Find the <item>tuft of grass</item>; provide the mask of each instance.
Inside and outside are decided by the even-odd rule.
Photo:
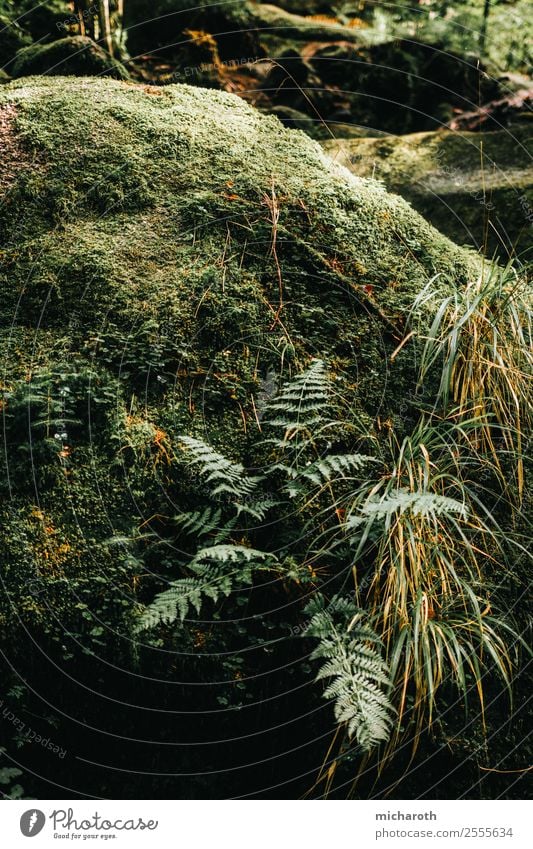
[[[414,730],[415,747],[421,730],[430,727],[435,717],[439,690],[452,683],[467,707],[472,701],[475,692],[483,716],[485,701],[485,674],[491,666],[510,694],[514,667],[513,644],[520,639],[509,623],[494,613],[483,565],[491,562],[506,570],[500,542],[501,531],[494,521],[485,520],[477,498],[462,475],[463,468],[459,446],[464,430],[450,424],[449,433],[423,420],[399,445],[391,434],[391,464],[377,481],[368,481],[357,491],[346,519],[346,529],[355,550],[356,590],[385,646],[385,655],[396,690],[397,726],[388,748],[390,753],[406,727]]]
[[[488,271],[443,299],[435,291],[435,281],[429,281],[414,302],[413,313],[419,313],[430,305],[436,307],[422,355],[419,383],[423,383],[439,362],[441,369],[440,383],[435,398],[435,404],[452,411],[458,420],[476,419],[480,426],[469,430],[471,447],[480,454],[489,457],[508,490],[502,459],[506,455],[512,460],[515,490],[521,500],[524,488],[524,467],[523,460],[525,441],[533,423],[533,405],[532,388],[533,370],[532,299],[525,279],[519,277],[511,266],[503,269],[492,265]]]

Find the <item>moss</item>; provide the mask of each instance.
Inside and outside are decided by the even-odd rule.
[[[491,256],[493,252],[522,255],[530,246],[531,218],[533,207],[533,179],[531,134],[525,126],[489,133],[448,132],[424,133],[380,139],[325,141],[324,146],[334,159],[361,177],[374,175],[383,181],[386,188],[403,196],[440,230],[455,241],[485,248]]]
[[[31,36],[17,23],[12,20],[10,16],[2,14],[0,9],[0,66],[10,72],[10,65],[17,51],[31,43]]]
[[[18,3],[19,9],[20,22],[31,35],[35,41],[44,40],[52,40],[63,36],[68,33],[68,24],[73,18],[72,4],[63,0],[46,0],[37,4],[32,0],[22,0]]]
[[[393,422],[406,429],[416,381],[416,361],[409,343],[393,358],[412,299],[432,276],[442,271],[437,283],[446,292],[480,272],[480,259],[441,236],[404,201],[387,193],[378,182],[358,178],[333,162],[313,140],[252,109],[236,96],[184,86],[150,87],[94,78],[35,77],[0,88],[0,126],[14,153],[2,165],[0,216],[2,255],[0,278],[1,407],[4,449],[0,459],[0,567],[6,598],[0,608],[0,620],[12,647],[24,626],[56,667],[76,670],[75,682],[94,683],[108,666],[113,686],[100,692],[115,698],[112,734],[127,726],[136,739],[149,739],[144,720],[119,708],[136,702],[143,679],[151,693],[155,675],[173,685],[155,692],[154,709],[179,707],[178,725],[165,731],[177,740],[187,711],[193,718],[190,740],[196,731],[200,686],[176,694],[175,681],[218,681],[220,657],[241,657],[243,631],[232,633],[233,608],[217,609],[207,638],[213,665],[193,670],[189,628],[169,629],[133,658],[130,620],[137,601],[147,598],[153,575],[172,576],[181,571],[170,518],[204,497],[199,485],[177,460],[180,433],[200,435],[234,458],[259,466],[257,406],[270,370],[285,378],[317,356],[326,360],[335,380],[335,409],[342,418],[337,439],[353,446],[356,419],[383,435]],[[262,603],[247,610],[246,635],[262,656],[249,662],[251,682],[273,667],[254,629],[271,645],[273,633],[291,633]],[[63,689],[66,678],[43,665],[54,705],[79,704],[73,691]],[[206,739],[234,739],[241,731],[220,724],[215,696],[205,706],[216,720]],[[78,719],[100,730],[101,702],[88,696]],[[77,723],[71,750],[95,758],[97,739],[90,737],[81,750]],[[186,784],[156,787],[156,794],[203,796]],[[167,747],[170,773],[177,756],[182,773],[199,771]],[[36,660],[30,653],[31,669],[25,676],[42,696]],[[82,791],[102,794],[101,772]],[[285,639],[274,659],[276,668],[287,664]],[[184,658],[183,668],[168,665],[169,651]],[[214,789],[227,798],[227,782]],[[258,586],[250,603],[268,589]],[[230,793],[242,793],[242,777]],[[283,702],[277,723],[287,719]],[[142,798],[145,787],[128,790]],[[107,796],[116,788],[105,779]],[[117,679],[117,664],[128,673]]]
[[[276,38],[289,39],[296,41],[342,41],[363,45],[366,41],[364,29],[345,26],[332,17],[330,21],[317,19],[311,15],[307,16],[289,12],[276,5],[259,3],[251,6],[254,22],[262,34]]]
[[[23,48],[17,52],[12,68],[12,76],[16,78],[38,74],[57,75],[98,76],[109,76],[119,79],[129,79],[129,73],[122,64],[108,55],[101,47],[88,37],[73,36],[63,38],[49,44],[36,44]]]
[[[139,519],[160,512],[161,491],[183,500],[179,472],[163,463],[161,432],[168,454],[182,432],[201,434],[239,459],[250,453],[259,433],[254,409],[267,370],[286,376],[321,355],[335,372],[337,390],[351,416],[371,421],[404,412],[415,383],[415,364],[407,348],[390,363],[412,300],[431,275],[443,271],[458,286],[481,268],[477,256],[442,237],[401,199],[387,193],[379,183],[357,178],[335,163],[304,133],[285,129],[276,118],[263,116],[235,96],[186,86],[151,88],[111,80],[37,77],[9,84],[0,90],[0,112],[9,114],[8,132],[24,155],[24,168],[9,159],[0,213],[3,250],[0,277],[0,331],[3,355],[1,400],[7,437],[1,487],[14,500],[6,531],[15,539],[19,512],[26,517],[38,486],[39,501],[54,527],[67,528],[75,509],[77,533],[61,533],[61,572],[53,580],[75,575],[80,561],[96,574],[111,559],[104,546],[111,533],[106,511],[116,532],[128,534]],[[279,285],[276,257],[281,271],[283,305],[277,321]],[[273,231],[272,198],[280,215]]]
[[[270,297],[274,267],[268,258],[273,231],[265,198],[274,190],[280,204],[281,262],[288,288],[295,287],[304,298],[337,298],[332,287],[348,276],[355,286],[373,285],[382,307],[399,313],[433,270],[455,268],[458,279],[464,279],[476,261],[440,236],[403,201],[386,193],[377,182],[357,179],[333,164],[305,134],[284,130],[276,119],[262,116],[235,97],[178,85],[157,89],[93,80],[33,80],[5,86],[1,102],[17,106],[17,136],[40,165],[17,176],[2,207],[1,220],[6,241],[16,253],[16,265],[45,283],[56,279],[58,293],[66,287],[58,270],[62,256],[71,299],[86,278],[81,267],[104,268],[98,285],[109,292],[129,278],[133,310],[137,287],[148,289],[161,277],[161,261],[173,282],[203,288],[197,278],[199,270],[222,261],[226,238],[235,249],[225,256],[226,275],[250,275],[255,281],[257,298]],[[219,282],[209,290],[212,297],[222,295]],[[7,310],[15,302],[8,292]],[[24,212],[13,222],[13,210]],[[317,255],[323,258],[323,268],[317,267]]]

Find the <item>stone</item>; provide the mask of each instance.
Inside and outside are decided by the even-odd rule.
[[[531,230],[533,219],[533,178],[531,134],[527,127],[513,127],[507,130],[483,133],[442,131],[394,137],[327,140],[322,143],[334,160],[361,177],[377,177],[387,189],[404,197],[442,232],[460,244],[466,243],[485,250],[491,257],[495,252],[505,259],[510,256],[526,258],[531,252]]]
[[[90,38],[82,36],[64,37],[47,45],[36,44],[23,48],[17,52],[11,70],[12,76],[16,78],[43,74],[55,76],[59,75],[94,76],[109,76],[118,79],[129,79],[129,74],[124,65],[111,57],[106,51]]]

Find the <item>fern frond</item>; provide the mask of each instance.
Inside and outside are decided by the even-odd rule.
[[[466,520],[468,513],[466,504],[453,498],[429,491],[421,490],[412,492],[405,488],[399,488],[396,492],[390,493],[382,499],[369,499],[360,509],[360,515],[350,516],[347,521],[347,527],[357,527],[363,517],[374,517],[386,519],[395,514],[399,516],[407,511],[411,511],[415,515],[426,518],[430,517],[449,516],[455,514]]]
[[[273,507],[281,505],[282,501],[266,497],[249,503],[245,501],[244,503],[235,502],[234,506],[235,506],[237,513],[237,517],[245,513],[260,522],[264,521],[267,514]]]
[[[136,625],[136,632],[152,628],[159,624],[173,624],[178,618],[183,622],[191,607],[199,614],[205,596],[216,603],[221,596],[228,597],[236,586],[251,584],[254,571],[271,568],[262,564],[269,559],[276,560],[274,555],[240,545],[215,545],[200,550],[188,564],[188,568],[195,573],[196,577],[184,578],[172,582],[167,590],[157,595],[153,601],[142,613]],[[228,563],[237,564],[239,568],[229,569],[225,568]]]
[[[255,549],[242,545],[219,544],[201,549],[197,552],[192,561],[188,564],[189,568],[193,568],[203,563],[210,562],[216,562],[220,563],[249,561],[263,561],[271,558],[275,558],[273,554]]]
[[[379,462],[374,458],[366,455],[358,454],[348,454],[346,455],[329,455],[310,465],[299,470],[298,477],[309,481],[317,486],[321,486],[326,483],[344,477],[352,472],[360,470],[367,462]]]
[[[189,465],[200,465],[200,474],[211,486],[210,495],[214,497],[223,493],[227,493],[240,499],[252,493],[260,478],[252,478],[247,475],[242,465],[229,460],[203,441],[192,437],[182,436],[181,441],[190,455]]]
[[[293,434],[306,429],[322,419],[328,404],[330,387],[328,374],[324,362],[316,359],[307,370],[296,377],[283,387],[277,396],[269,402],[264,419],[266,423],[274,427],[280,427]]]
[[[198,538],[206,536],[214,530],[220,528],[222,513],[221,509],[207,506],[203,510],[183,513],[173,517],[173,522],[182,534],[190,537],[194,536]]]
[[[319,596],[307,610],[311,613],[315,610],[305,634],[319,638],[319,644],[311,655],[312,659],[321,658],[327,660],[317,675],[317,680],[328,678],[334,679],[324,691],[324,697],[335,700],[334,714],[338,722],[347,725],[348,735],[354,735],[363,751],[369,751],[389,739],[394,725],[394,709],[388,695],[391,685],[389,669],[381,655],[381,640],[364,620],[364,612],[355,607],[352,602],[335,597],[327,609],[323,605],[323,598]],[[343,619],[351,617],[349,624],[339,627],[335,624],[334,616]]]

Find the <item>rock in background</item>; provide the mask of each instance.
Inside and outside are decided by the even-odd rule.
[[[533,221],[533,144],[529,127],[516,127],[491,133],[450,132],[420,133],[397,137],[348,139],[324,141],[324,146],[336,162],[344,165],[359,176],[380,178],[387,189],[401,195],[440,230],[459,244],[473,244],[490,255],[496,254],[503,258],[516,257],[524,261],[531,258],[531,241]]]

